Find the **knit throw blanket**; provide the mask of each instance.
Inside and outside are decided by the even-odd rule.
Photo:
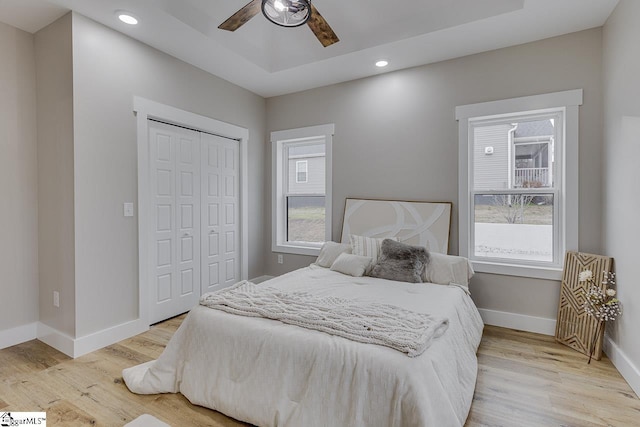
[[[248,281],[242,281],[228,288],[203,295],[200,300],[201,305],[229,313],[246,316],[267,318],[306,328],[320,331],[359,342],[386,346],[407,354],[410,358],[418,356],[428,348],[434,338],[441,336],[448,327],[448,319],[435,317],[427,314],[417,313],[395,306],[377,303],[361,303],[338,297],[320,297],[304,292],[286,292],[267,286],[258,286]]]

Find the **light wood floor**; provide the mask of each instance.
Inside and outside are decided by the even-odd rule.
[[[588,427],[593,426],[640,426],[640,401],[606,357],[587,366],[586,357],[554,342],[552,337],[487,326],[479,351],[479,374],[473,404],[465,427],[492,426],[526,427],[557,426]],[[173,426],[241,426],[245,425],[214,411],[192,405],[180,394],[171,394],[142,396],[129,393],[121,378],[121,369],[157,358],[184,317],[179,317],[153,327],[146,333],[73,360],[38,341],[32,341],[0,351],[0,411],[46,411],[48,426],[81,426],[86,425],[121,426],[144,413],[149,413]]]

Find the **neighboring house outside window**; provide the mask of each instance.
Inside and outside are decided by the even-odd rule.
[[[582,102],[582,91],[578,90],[457,107],[460,159],[459,166],[460,254],[469,258],[473,262],[475,271],[554,279],[560,278],[565,250],[577,250],[578,186],[577,169],[578,107]]]
[[[331,124],[274,132],[270,135],[273,146],[273,236],[272,251],[279,252],[312,255],[317,255],[322,244],[331,238],[331,156],[332,138],[334,126]]]
[[[308,160],[295,160],[296,184],[304,184],[308,183]],[[324,169],[324,161],[322,164],[318,163]],[[321,157],[324,157],[324,149],[321,154]],[[323,174],[324,176],[324,170]]]

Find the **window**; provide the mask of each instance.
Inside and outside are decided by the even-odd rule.
[[[306,160],[299,160],[301,161],[296,161],[296,183],[307,183],[308,181],[308,161]],[[323,146],[322,154],[324,155],[324,148]]]
[[[273,236],[272,251],[279,252],[312,255],[318,255],[320,248],[324,242],[331,239],[331,149],[334,124],[274,132],[270,135],[273,146]]]
[[[459,202],[460,254],[472,260],[475,271],[552,279],[560,279],[565,250],[577,250],[578,190],[578,159],[577,154],[578,132],[578,106],[582,104],[582,90],[571,91],[456,107],[456,114],[459,124]]]

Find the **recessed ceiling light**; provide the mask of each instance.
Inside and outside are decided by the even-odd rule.
[[[384,60],[380,60],[375,63],[376,66],[382,68],[380,67],[384,67],[388,65],[388,61]]]
[[[119,20],[129,25],[137,25],[139,21],[136,17],[129,12],[123,11],[117,11],[116,14]]]

